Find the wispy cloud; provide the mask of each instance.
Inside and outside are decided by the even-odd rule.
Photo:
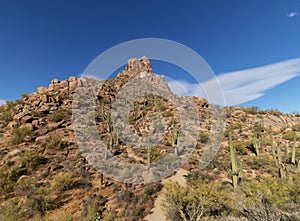
[[[6,101],[5,100],[1,100],[0,98],[0,106],[6,103]]]
[[[260,67],[220,74],[214,79],[210,79],[207,81],[200,84],[195,84],[187,82],[183,80],[167,80],[172,91],[179,96],[190,95],[206,97],[211,101],[218,100],[215,98],[220,96],[214,92],[221,86],[226,105],[235,105],[244,103],[258,98],[264,95],[267,90],[298,76],[300,73],[300,58],[297,58]],[[205,96],[206,93],[208,97]]]
[[[291,18],[297,16],[299,14],[295,12],[291,12],[286,15]]]

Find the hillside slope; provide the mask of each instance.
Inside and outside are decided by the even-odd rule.
[[[72,117],[73,99],[78,86],[88,84],[97,80],[86,78],[79,79],[71,77],[67,80],[60,81],[55,78],[48,87],[39,87],[36,92],[29,95],[22,95],[22,99],[0,106],[0,220],[143,220],[151,211],[158,193],[162,188],[161,182],[128,184],[116,181],[99,173],[88,161],[79,146],[74,131]],[[199,162],[208,142],[214,121],[211,112],[213,108],[204,98],[184,97],[183,100],[195,102],[198,111],[199,125],[197,144],[189,160],[181,167],[188,172],[187,180],[192,186],[209,182],[211,186],[218,182],[226,189],[232,191],[231,157],[228,142],[228,135],[232,134],[238,162],[241,171],[238,175],[240,191],[243,191],[244,185],[255,180],[259,181],[267,177],[273,177],[296,187],[292,190],[295,196],[300,193],[299,180],[299,158],[300,116],[289,114],[283,114],[277,111],[260,111],[255,108],[226,107],[221,110],[226,112],[226,127],[222,136],[220,149],[206,168],[199,170]],[[123,86],[137,77],[149,76],[163,83],[163,77],[154,74],[148,59],[144,57],[140,59],[131,59],[128,63],[126,69],[120,72],[116,78],[105,81],[100,81],[103,87],[95,96],[96,102],[96,109],[95,119],[100,138],[106,143],[112,154],[127,162],[145,165],[156,162],[173,153],[175,144],[173,135],[174,130],[180,132],[180,121],[179,112],[171,101],[159,95],[148,95],[135,101],[131,107],[128,121],[137,136],[146,137],[152,131],[148,124],[156,113],[160,114],[166,123],[166,131],[159,144],[153,147],[150,154],[146,149],[134,149],[118,136],[119,131],[114,129],[111,119],[112,104]],[[202,217],[213,217],[222,215],[221,210],[206,211]],[[294,199],[288,198],[286,202],[292,203],[294,212],[299,206],[300,200],[298,196]],[[253,138],[258,138],[260,142],[259,155],[255,148]],[[245,216],[245,210],[241,209],[234,215]],[[292,161],[293,144],[295,148],[295,162]],[[276,147],[275,153],[270,140],[270,134]],[[287,211],[278,203],[278,210]],[[180,216],[173,216],[173,220],[181,220]],[[280,162],[280,166],[276,162],[276,156]],[[249,215],[249,219],[256,220]],[[278,172],[282,173],[280,178]]]

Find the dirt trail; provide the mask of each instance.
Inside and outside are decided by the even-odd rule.
[[[161,192],[164,190],[162,189],[154,204],[154,208],[152,209],[152,213],[144,218],[145,221],[165,221],[167,220],[165,216],[164,210],[162,209],[161,205],[163,201],[163,197]],[[165,184],[171,181],[173,182],[177,182],[181,185],[184,186],[186,185],[186,181],[184,177],[183,176],[188,174],[188,171],[187,171],[183,169],[179,169],[174,175],[170,177],[163,180],[161,184]]]

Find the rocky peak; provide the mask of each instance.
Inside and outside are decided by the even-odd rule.
[[[147,75],[155,76],[152,70],[152,68],[151,64],[149,60],[146,56],[141,57],[140,59],[134,58],[129,59],[125,69],[119,73],[118,77],[127,76],[131,78],[133,78],[139,75],[141,77],[143,77]]]
[[[144,71],[148,72],[152,72],[152,67],[150,62],[148,58],[144,56],[143,57],[139,59],[135,58],[132,58],[128,60],[128,65],[127,63],[126,70],[129,72],[139,72],[137,73]]]

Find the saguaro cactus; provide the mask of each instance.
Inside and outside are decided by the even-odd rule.
[[[178,149],[180,134],[181,133],[174,128],[172,131],[172,139],[171,143],[173,148],[174,148],[174,153],[177,157],[178,155]]]
[[[273,139],[273,133],[271,125],[269,128],[270,139],[270,143],[272,148],[272,155],[276,166],[278,169],[278,165],[277,154],[275,150],[275,145]]]
[[[151,163],[151,159],[152,145],[150,139],[148,139],[148,142],[146,147],[147,157],[148,169],[150,169]]]
[[[279,177],[283,180],[285,180],[286,176],[286,173],[285,174],[284,171],[286,172],[286,170],[285,166],[282,160],[281,148],[280,145],[281,145],[279,141],[277,144],[276,149],[275,148],[275,144],[273,138],[273,134],[271,125],[269,129],[270,137],[270,141],[272,149],[272,154],[275,164],[278,169],[278,173]]]
[[[104,183],[104,177],[102,173],[100,173],[100,179],[101,187]]]
[[[296,165],[296,144],[297,138],[295,130],[294,132],[293,139],[292,154],[291,163],[294,165]]]
[[[240,176],[242,169],[241,171],[241,167],[239,168],[238,169],[237,161],[236,150],[233,144],[232,139],[232,134],[233,133],[229,132],[229,145],[230,149],[231,167],[231,173],[233,186],[234,190],[237,188],[238,184],[238,177]]]
[[[259,156],[260,156],[261,142],[259,137],[257,133],[256,133],[253,138],[252,143],[253,141],[253,146],[255,150],[256,155]]]

